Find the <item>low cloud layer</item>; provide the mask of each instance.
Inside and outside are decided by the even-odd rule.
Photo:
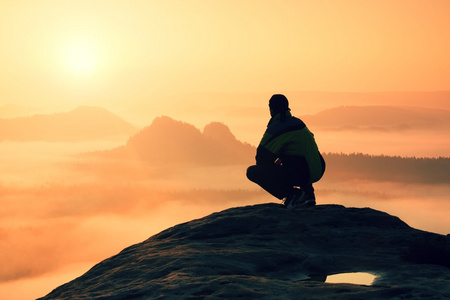
[[[197,164],[193,162],[173,164],[157,163],[137,157],[106,157],[74,154],[103,150],[96,153],[104,153],[127,144],[127,140],[115,140],[89,145],[81,143],[1,143],[0,154],[8,158],[2,165],[0,188],[0,261],[0,298],[14,290],[19,282],[28,282],[36,291],[34,298],[49,293],[49,286],[33,283],[70,273],[73,277],[81,275],[87,268],[132,244],[137,243],[169,227],[230,207],[270,202],[281,203],[245,178],[246,167],[253,163],[253,157],[249,157],[235,165],[233,160],[221,165]],[[401,172],[393,173],[394,164],[387,158],[364,156],[327,155],[327,171],[323,179],[315,185],[318,204],[334,203],[349,206],[364,207],[368,206],[397,216],[415,228],[446,234],[450,232],[450,224],[446,221],[450,208],[448,202],[450,187],[442,175],[430,182],[436,166],[448,172],[438,159],[423,160],[392,158],[393,162],[400,162]],[[366,137],[371,141],[381,145],[382,135]],[[388,166],[385,171],[373,168],[381,164]],[[346,138],[341,135],[327,139],[332,145],[333,139]],[[403,151],[411,147],[399,140]],[[254,149],[232,140],[232,144]],[[217,133],[216,128],[210,128],[209,135]],[[322,151],[329,147],[319,142]],[[315,135],[319,140],[323,138],[320,133]],[[195,135],[203,135],[194,129]],[[220,130],[225,128],[217,123]]]

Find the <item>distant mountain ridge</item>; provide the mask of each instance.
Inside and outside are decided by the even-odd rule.
[[[326,153],[322,153],[327,164],[327,168],[325,176],[326,180],[355,180],[353,179],[380,181],[431,184],[450,184],[450,157],[430,158],[401,157],[385,156],[375,156],[359,153],[348,154]]]
[[[0,119],[0,140],[25,141],[61,141],[84,140],[89,140],[121,136],[129,136],[138,130],[131,124],[103,108],[86,106],[82,106],[68,112],[57,113],[53,114],[42,114],[25,117],[20,117],[12,119]]]
[[[9,119],[13,118],[22,117],[28,116],[40,113],[43,113],[44,109],[35,107],[24,106],[12,104],[8,104],[6,105],[0,106],[0,118],[5,118]]]
[[[202,165],[206,166],[239,164],[250,165],[255,162],[256,147],[244,142],[239,141],[225,124],[218,122],[212,122],[204,127],[203,132],[192,125],[166,116],[162,116],[154,119],[151,125],[144,128],[130,138],[125,145],[112,149],[86,154],[102,158],[124,160],[134,160],[151,163],[153,165],[183,164]],[[427,158],[380,156],[375,156],[359,153],[347,154],[339,153],[322,153],[327,163],[327,170],[326,177],[341,180],[352,179],[356,173],[358,178],[365,178],[373,180],[382,180],[414,182],[447,183],[450,177],[447,167],[450,161],[450,157]],[[396,172],[391,172],[392,168],[396,168]]]
[[[254,160],[255,148],[249,144],[238,141],[227,126],[222,123],[217,122],[213,122],[205,126],[203,132],[190,124],[175,120],[167,116],[163,116],[155,119],[150,126],[146,127],[129,139],[126,145],[107,151],[102,152],[101,155],[105,157],[116,158],[123,158],[127,159],[132,158],[155,163],[189,163],[213,165],[218,164],[231,164],[250,163]]]
[[[326,110],[313,115],[306,115],[302,117],[308,126],[329,130],[369,130],[382,131],[405,130],[433,130],[437,131],[450,130],[450,111],[441,109],[431,109],[412,107],[378,106],[343,106]]]

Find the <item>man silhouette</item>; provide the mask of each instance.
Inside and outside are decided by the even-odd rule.
[[[318,181],[323,176],[325,169],[325,162],[319,151],[313,135],[306,126],[303,121],[291,115],[288,100],[284,95],[278,94],[274,94],[269,101],[269,105],[271,118],[256,152],[256,165],[250,166],[247,170],[247,178],[256,183],[275,197],[283,201],[284,205],[289,209],[299,206],[312,206],[316,205],[313,183]]]

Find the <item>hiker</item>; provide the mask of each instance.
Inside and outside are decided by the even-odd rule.
[[[287,98],[281,94],[274,94],[269,101],[269,105],[271,118],[256,152],[256,165],[250,166],[247,170],[247,178],[260,186],[275,197],[282,200],[287,209],[291,209],[297,206],[312,206],[316,205],[313,183],[318,181],[323,176],[325,169],[325,162],[319,151],[313,135],[301,120],[291,115]]]

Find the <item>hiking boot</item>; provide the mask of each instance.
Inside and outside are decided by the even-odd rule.
[[[287,209],[291,210],[292,209],[296,206],[298,205],[303,206],[302,204],[304,203],[305,199],[305,192],[299,190],[299,192],[294,193],[290,195],[287,197],[286,198],[283,204],[285,205]]]
[[[316,202],[315,200],[315,196],[314,192],[310,193],[306,193],[304,199],[304,201],[301,206],[307,207],[314,206],[315,206]]]
[[[311,207],[316,205],[316,203],[314,199],[307,199],[302,203],[301,207]]]

